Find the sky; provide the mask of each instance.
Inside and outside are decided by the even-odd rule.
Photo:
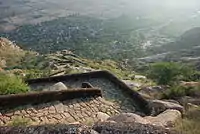
[[[148,4],[153,6],[154,5],[159,5],[169,8],[191,8],[200,6],[200,1],[198,0],[145,0],[143,1],[148,3]]]

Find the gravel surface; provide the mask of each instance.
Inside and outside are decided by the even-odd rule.
[[[174,131],[160,127],[158,127],[150,125],[145,125],[133,123],[126,124],[112,123],[97,123],[91,128],[90,128],[86,126],[78,125],[62,125],[46,126],[18,127],[0,127],[0,134],[181,134]]]
[[[102,134],[180,134],[176,132],[168,129],[151,125],[147,124],[146,125],[142,124],[134,123],[122,123],[106,122],[98,122],[100,123],[96,123],[93,127],[93,129]]]

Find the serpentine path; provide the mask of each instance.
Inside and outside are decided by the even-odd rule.
[[[68,88],[80,88],[83,82],[88,82],[94,86],[102,90],[103,97],[78,98],[64,101],[57,101],[45,103],[34,105],[29,105],[17,107],[13,109],[5,110],[0,110],[0,126],[3,125],[3,126],[8,125],[12,123],[19,118],[23,118],[27,120],[30,125],[56,124],[60,123],[65,124],[73,123],[75,122],[79,122],[83,124],[89,125],[97,121],[97,113],[102,112],[107,114],[111,116],[118,114],[122,112],[130,112],[139,114],[143,114],[134,101],[134,98],[132,98],[122,90],[119,86],[108,79],[101,77],[97,78],[91,77],[81,77],[77,79],[77,77],[73,77],[59,81],[64,83]],[[57,80],[51,81],[42,81],[38,80],[40,81],[34,82],[30,84],[31,88],[35,90],[43,90],[48,88],[58,82]]]
[[[59,101],[42,104],[36,105],[28,105],[9,110],[1,111],[0,117],[0,126],[3,125],[8,125],[22,118],[23,118],[23,120],[27,121],[29,125],[36,125],[53,124],[62,123],[60,124],[65,124],[77,122],[84,124],[89,125],[97,121],[97,116],[96,118],[98,112],[103,112],[108,114],[109,115],[113,115],[117,114],[121,112],[127,112],[127,109],[125,109],[119,105],[106,101],[102,98],[100,97],[96,97],[98,98],[83,98],[70,100],[61,102]]]

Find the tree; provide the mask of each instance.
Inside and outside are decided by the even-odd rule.
[[[178,63],[166,62],[162,62],[158,63],[155,63],[150,65],[149,76],[151,78],[157,82],[158,84],[165,85],[174,84],[172,83],[176,82],[178,76],[181,75],[182,71],[181,72],[182,68],[181,65],[177,64]]]

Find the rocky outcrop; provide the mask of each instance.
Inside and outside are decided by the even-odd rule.
[[[20,61],[25,54],[25,51],[24,51],[17,46],[16,44],[5,38],[0,37],[0,67],[4,68],[5,67],[9,66],[10,64],[14,65],[18,63],[19,61],[20,63]]]
[[[97,122],[97,123],[93,125],[92,129],[93,129],[99,133],[102,134],[119,134],[117,133],[124,134],[180,134],[176,132],[171,130],[167,129],[166,128],[153,125],[147,124],[142,124],[133,122],[131,123],[127,123],[109,122]]]
[[[5,49],[9,47],[10,48],[11,48],[16,51],[22,51],[18,46],[11,41],[5,38],[1,37],[0,38],[0,47],[1,49]]]
[[[146,80],[147,78],[148,77],[141,75],[135,75],[131,78],[134,79]]]
[[[185,96],[183,97],[178,100],[183,106],[187,108],[189,104],[190,106],[190,104],[200,106],[200,98],[187,96]]]
[[[107,114],[102,112],[98,112],[96,116],[98,121],[106,121],[110,116]]]
[[[163,112],[168,109],[172,109],[180,111],[182,114],[184,111],[184,107],[179,104],[178,102],[174,101],[170,101],[156,100],[151,100],[149,104],[152,109],[152,115],[154,115],[154,116],[159,114]]]
[[[119,123],[125,122],[124,123],[126,122],[127,123],[133,122],[132,123],[134,122],[142,124],[147,124],[151,123],[149,122],[145,119],[138,115],[133,113],[124,113],[108,118],[108,121],[113,121]]]
[[[0,133],[8,134],[12,133],[19,134],[26,134],[39,133],[43,134],[54,133],[65,134],[63,133],[82,134],[114,134],[118,133],[139,134],[178,134],[178,133],[168,128],[172,127],[177,120],[181,118],[181,114],[179,111],[175,110],[168,110],[155,117],[141,117],[138,115],[131,113],[126,113],[120,114],[116,116],[110,117],[104,113],[100,112],[97,112],[97,114],[96,118],[100,118],[104,120],[105,121],[101,121],[96,119],[97,123],[96,121],[92,126],[93,127],[89,127],[79,124],[81,123],[70,123],[70,125],[45,125],[24,127],[0,127]],[[63,115],[59,116],[55,116],[54,114],[53,118],[61,118],[57,120],[59,121],[62,120]],[[62,106],[56,106],[56,111],[58,110],[62,110]],[[71,116],[73,117],[68,116],[66,119],[70,118],[75,118],[75,115]],[[72,115],[72,113],[68,114],[69,113],[64,113],[64,115],[68,115]],[[44,119],[43,117],[40,119]],[[50,118],[46,118],[47,120]],[[108,118],[107,120],[105,119]]]
[[[159,98],[161,94],[165,92],[166,91],[166,87],[158,86],[151,86],[149,87],[142,87],[139,91],[140,94],[144,94],[150,96],[150,97],[156,99],[154,98]]]
[[[139,83],[128,80],[123,80],[124,83],[131,88],[138,88],[142,85]]]
[[[5,68],[6,66],[6,60],[0,58],[0,67]]]
[[[146,119],[150,122],[151,122],[152,125],[160,126],[165,127],[173,127],[175,124],[177,120],[181,119],[181,115],[182,116],[180,112],[177,110],[166,110],[166,111],[162,113],[155,117],[149,116],[144,118]]]
[[[181,113],[177,110],[167,110],[162,113],[156,116],[150,116],[142,117],[136,114],[132,113],[122,113],[118,115],[113,116],[107,119],[105,122],[109,122],[124,123],[137,123],[141,124],[146,125],[146,124],[151,125],[168,128],[171,127],[173,127],[177,120],[181,119]]]
[[[180,85],[184,87],[196,87],[200,86],[200,82],[195,82],[193,81],[189,82],[181,81]]]

